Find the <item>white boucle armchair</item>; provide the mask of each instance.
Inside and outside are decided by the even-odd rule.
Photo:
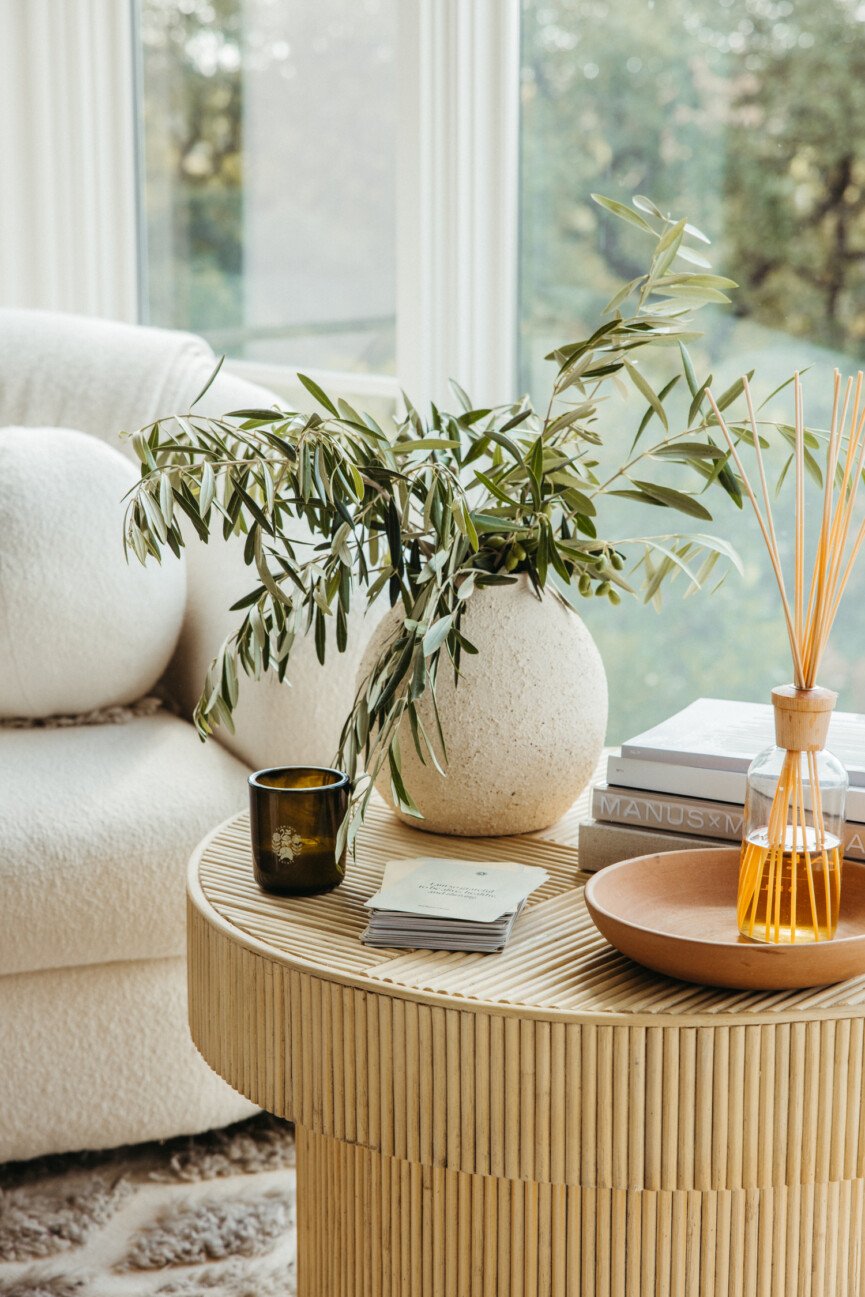
[[[164,709],[115,724],[20,728],[0,725],[0,1161],[172,1136],[231,1122],[252,1109],[209,1070],[192,1046],[186,1023],[184,876],[188,856],[207,829],[245,806],[247,770],[272,763],[330,762],[353,689],[353,677],[366,634],[356,633],[350,652],[319,669],[311,642],[297,645],[287,686],[243,681],[236,733],[202,744],[188,720],[211,658],[236,618],[229,605],[250,586],[239,547],[216,543],[187,550],[187,600],[182,632],[163,682],[185,713],[182,718]],[[118,433],[190,405],[212,371],[216,358],[204,342],[190,335],[41,312],[0,310],[0,426],[75,428],[123,449]],[[221,371],[198,408],[208,414],[274,403],[273,395]]]

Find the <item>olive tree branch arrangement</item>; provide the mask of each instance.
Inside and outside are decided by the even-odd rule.
[[[405,396],[403,413],[390,428],[299,374],[317,410],[247,409],[212,418],[191,411],[157,420],[131,435],[142,476],[128,499],[124,545],[142,561],[181,551],[191,530],[203,541],[240,535],[254,584],[234,606],[241,619],[212,662],[194,718],[203,737],[232,722],[241,672],[255,678],[270,670],[285,679],[295,638],[311,633],[322,665],[330,642],[346,649],[351,606],[360,591],[368,605],[384,594],[402,609],[402,621],[357,692],[334,760],[349,773],[355,792],[341,840],[353,842],[378,773],[388,771],[394,800],[406,814],[421,815],[401,774],[400,744],[409,734],[420,758],[444,773],[448,754],[436,707],[436,680],[443,669],[459,675],[463,656],[477,651],[464,632],[463,613],[476,591],[526,578],[539,598],[546,592],[576,610],[592,594],[618,603],[624,595],[658,603],[662,584],[679,579],[688,594],[704,586],[718,563],[739,565],[729,544],[706,533],[621,536],[601,522],[605,498],[625,498],[706,523],[713,518],[702,497],[720,490],[741,508],[743,492],[731,451],[717,434],[719,416],[741,396],[742,379],[716,398],[717,410],[705,399],[713,377],[698,379],[688,354],[695,310],[709,303],[726,303],[734,281],[713,274],[699,248],[709,240],[699,231],[638,195],[632,207],[595,195],[604,211],[638,229],[650,244],[646,270],[615,293],[595,331],[550,353],[556,369],[545,411],[538,414],[527,397],[492,408],[477,408],[454,382],[455,412],[433,407],[424,417]],[[601,472],[599,413],[611,385],[637,394],[642,412],[628,456],[611,474]],[[641,366],[641,353],[668,348],[670,376],[657,391]],[[687,417],[674,425],[666,400],[681,382],[689,403]],[[727,416],[734,439],[751,432]]]

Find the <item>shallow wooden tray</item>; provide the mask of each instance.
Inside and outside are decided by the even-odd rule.
[[[638,857],[606,867],[591,878],[585,888],[585,902],[594,923],[611,944],[632,959],[662,974],[700,984],[758,990],[795,989],[824,985],[865,974],[865,866],[847,862],[843,866],[841,912],[836,938],[829,941],[790,946],[756,943],[737,935],[735,912],[739,848],[671,852]]]

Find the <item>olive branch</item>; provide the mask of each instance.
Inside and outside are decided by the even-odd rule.
[[[696,308],[726,301],[733,281],[710,273],[699,247],[708,242],[702,233],[638,195],[632,208],[597,195],[599,205],[652,240],[648,268],[616,292],[591,335],[551,352],[556,371],[545,412],[538,414],[528,398],[490,408],[476,408],[458,383],[452,383],[456,413],[433,406],[425,418],[405,396],[403,413],[388,428],[303,375],[297,375],[317,406],[313,412],[249,408],[211,419],[191,411],[157,420],[131,435],[142,476],[129,498],[123,542],[141,560],[183,550],[191,531],[203,541],[240,535],[255,584],[233,607],[242,616],[208,671],[194,719],[203,737],[232,722],[241,673],[256,679],[269,670],[285,679],[295,639],[312,633],[319,661],[324,664],[330,639],[346,649],[352,600],[361,592],[367,606],[383,595],[402,608],[402,621],[358,690],[341,734],[335,762],[347,771],[355,791],[340,842],[353,842],[377,777],[386,769],[396,804],[409,815],[421,816],[401,773],[400,742],[412,741],[421,760],[444,772],[448,752],[435,705],[437,676],[445,668],[459,677],[463,655],[477,652],[463,631],[463,613],[475,590],[514,582],[524,573],[539,598],[545,590],[574,610],[592,594],[618,603],[624,595],[658,603],[662,585],[679,578],[689,594],[705,584],[718,563],[739,565],[729,544],[706,533],[627,537],[601,533],[599,513],[606,497],[626,498],[710,523],[705,493],[719,489],[741,508],[742,488],[730,451],[716,434],[719,416],[705,399],[712,375],[698,381],[687,349]],[[600,475],[598,412],[610,383],[634,392],[644,407],[628,457],[609,477]],[[645,348],[668,348],[675,371],[656,392],[639,362]],[[683,380],[690,404],[682,427],[673,428],[666,400]],[[741,380],[716,398],[719,412],[729,408],[742,392]],[[418,704],[425,695],[432,701],[433,733],[424,726]],[[691,474],[693,489],[681,490],[682,466]],[[661,479],[673,465],[677,486]],[[746,431],[731,421],[734,437]]]

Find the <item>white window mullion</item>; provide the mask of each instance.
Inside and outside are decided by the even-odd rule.
[[[519,0],[406,0],[400,4],[399,145],[397,284],[399,382],[417,399],[446,399],[449,375],[461,382],[477,401],[503,400],[515,394]],[[84,312],[129,320],[138,319],[133,8],[126,0],[77,0],[73,6],[50,0],[5,0],[0,6],[0,150],[6,175],[0,190],[0,304]]]
[[[516,395],[516,344],[519,68],[519,0],[409,0],[400,7],[400,111],[397,279],[397,369],[401,382],[417,400],[446,399],[448,377],[458,380],[477,402],[503,401]]]
[[[75,4],[61,4],[54,0],[4,0],[0,8],[0,155],[4,160],[0,250],[0,305],[71,311],[129,320],[137,319],[137,263],[133,52],[130,5],[121,0],[76,0]]]

